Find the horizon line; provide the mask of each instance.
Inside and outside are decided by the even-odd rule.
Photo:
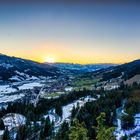
[[[9,57],[13,57],[26,60],[33,61],[38,63],[42,63],[43,65],[43,63],[52,64],[60,63],[67,64],[73,64],[88,65],[101,65],[106,64],[110,65],[108,64],[112,65],[110,64],[115,65],[119,65],[124,64],[135,61],[135,60],[139,60],[137,59],[133,60],[124,62],[117,62],[119,63],[113,62],[96,62],[82,63],[83,62],[79,63],[75,61],[76,62],[68,61],[58,61],[51,63],[43,61],[36,60],[34,59],[30,59],[23,57],[16,56],[12,55],[8,55],[6,54],[0,53],[0,55],[9,56]]]

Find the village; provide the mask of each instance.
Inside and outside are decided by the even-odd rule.
[[[22,84],[20,81],[20,85],[17,83],[12,83],[14,84],[10,86],[4,85],[0,85],[4,87],[2,89],[1,87],[3,94],[2,93],[1,96],[0,104],[1,108],[5,107],[6,108],[8,104],[8,103],[17,102],[24,102],[31,103],[35,105],[37,104],[40,99],[57,99],[62,96],[60,95],[68,94],[75,90],[76,91],[85,90],[85,89],[90,91],[109,91],[116,90],[121,86],[122,82],[122,81],[121,77],[116,78],[106,81],[102,81],[97,79],[89,78],[77,78],[70,76],[72,77],[49,77],[45,79],[41,80],[35,79],[31,81],[30,81],[25,82],[24,80]],[[70,120],[71,112],[74,106],[76,107],[78,104],[81,108],[86,102],[91,101],[95,101],[99,99],[101,95],[97,95],[97,99],[90,96],[87,96],[74,101],[65,106],[63,106],[63,113],[62,117],[58,116],[55,112],[55,109],[51,109],[44,117],[45,118],[49,117],[52,122],[53,120],[55,127],[55,131],[59,131],[58,130],[63,122],[65,121],[69,122]],[[127,115],[124,110],[123,106],[121,108],[116,109],[117,116],[115,126],[116,124],[116,129],[114,133],[116,135],[117,139],[117,140],[121,140],[121,137],[125,136],[129,136],[133,134],[134,134],[140,130],[140,114],[135,114],[134,119],[134,127],[129,130],[124,130],[122,127],[120,116],[124,114]],[[26,123],[26,119],[23,115],[11,113],[3,117],[3,120],[5,125],[11,133],[11,137],[15,138],[16,136],[17,129],[16,128]],[[0,136],[2,136],[4,132],[5,131],[0,131]],[[140,136],[135,135],[135,138]]]

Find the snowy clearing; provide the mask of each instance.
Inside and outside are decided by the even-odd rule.
[[[19,99],[25,96],[24,94],[19,94],[15,95],[0,95],[0,103],[5,103],[14,101]]]
[[[13,88],[9,85],[0,85],[0,93],[10,93],[18,91],[17,90]]]
[[[11,113],[6,115],[2,118],[4,122],[4,124],[8,129],[10,131],[14,128],[21,126],[19,125],[24,125],[26,123],[26,119],[23,115],[19,114]]]
[[[62,117],[60,117],[55,113],[55,109],[50,110],[47,115],[44,116],[44,118],[49,117],[51,121],[54,121],[55,127],[56,132],[64,121],[70,122],[68,121],[70,121],[71,113],[72,110],[75,105],[76,108],[78,104],[80,108],[82,106],[87,102],[89,101],[93,101],[97,100],[97,99],[90,97],[92,96],[86,96],[88,97],[83,97],[75,101],[74,102],[62,107],[63,113]]]
[[[21,90],[32,89],[35,87],[42,87],[43,85],[41,83],[37,82],[30,82],[32,83],[23,84],[23,85],[18,87],[20,91]]]

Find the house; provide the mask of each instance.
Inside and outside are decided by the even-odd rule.
[[[106,84],[108,85],[104,86],[104,90],[111,90],[118,89],[120,86],[117,84],[113,84],[115,83],[111,84]]]
[[[73,87],[67,87],[66,86],[65,91],[72,91],[73,89]]]
[[[139,113],[135,115],[134,118],[134,125],[136,126],[140,126],[140,113]]]

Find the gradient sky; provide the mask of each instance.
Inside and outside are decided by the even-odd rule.
[[[24,4],[4,4],[0,5],[0,52],[7,55],[20,57],[37,61],[42,62],[46,60],[46,58],[54,58],[58,62],[88,63],[122,63],[134,60],[140,58],[140,6],[131,4],[126,5],[120,4],[63,4],[64,3],[58,4],[28,4]]]

